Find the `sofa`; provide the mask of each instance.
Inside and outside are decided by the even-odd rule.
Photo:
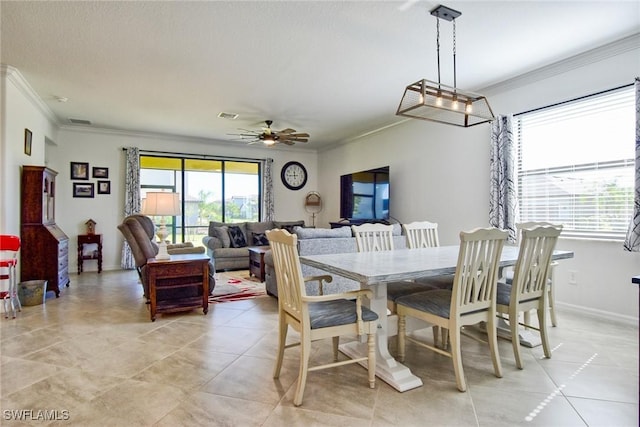
[[[350,227],[343,227],[331,229],[294,227],[293,233],[297,235],[299,256],[357,252],[356,240]],[[332,275],[332,282],[324,284],[324,293],[336,293],[359,289],[360,284],[352,280],[336,275]],[[265,267],[265,286],[268,294],[277,297],[277,284],[271,251],[267,251],[264,257]],[[393,224],[393,230],[394,248],[399,249],[406,248],[406,242],[400,224]],[[302,264],[302,273],[304,277],[322,275],[328,272]],[[318,282],[308,282],[306,291],[308,295],[318,295]]]
[[[207,250],[207,253],[214,263],[214,271],[249,269],[249,255],[248,246],[268,246],[269,243],[264,232],[276,228],[283,228],[292,231],[294,227],[304,227],[304,220],[297,221],[271,221],[227,223],[211,221],[208,230],[208,235],[203,238],[203,243]]]

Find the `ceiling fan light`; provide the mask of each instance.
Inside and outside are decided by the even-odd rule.
[[[272,135],[270,134],[264,136],[263,143],[268,146],[271,146],[275,144],[276,142]]]

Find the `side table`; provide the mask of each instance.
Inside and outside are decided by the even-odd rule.
[[[156,313],[187,311],[202,307],[205,315],[208,311],[209,281],[209,257],[205,254],[181,254],[171,256],[169,260],[157,260],[153,257],[146,262],[146,272],[150,296],[150,313],[151,321],[155,321]]]
[[[102,234],[86,234],[84,235],[78,235],[77,240],[77,264],[78,274],[81,274],[83,271],[83,260],[97,260],[98,268],[98,273],[101,273],[102,269]],[[83,254],[84,244],[97,244],[97,250],[87,255]]]
[[[250,270],[249,274],[254,276],[258,278],[261,282],[265,282],[265,272],[264,255],[270,248],[270,246],[256,246],[247,248],[249,252]]]

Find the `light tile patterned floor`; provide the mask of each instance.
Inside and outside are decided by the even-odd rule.
[[[272,378],[276,341],[277,301],[270,297],[213,305],[205,317],[200,310],[182,314],[160,315],[152,324],[134,270],[76,274],[57,300],[51,292],[45,306],[25,307],[16,319],[0,319],[0,425],[163,426],[493,426],[638,426],[638,328],[561,310],[558,327],[550,329],[554,357],[544,360],[541,348],[524,349],[525,370],[516,369],[509,341],[499,340],[504,377],[499,379],[494,376],[486,347],[466,337],[463,342],[463,363],[469,386],[468,393],[457,392],[450,359],[409,345],[406,364],[425,382],[421,388],[400,394],[379,379],[374,390],[368,389],[365,369],[352,365],[309,374],[303,407],[297,408],[291,403],[299,366],[296,349],[288,350],[279,381]],[[314,360],[331,357],[330,341],[314,344]],[[43,421],[52,417],[59,421]]]

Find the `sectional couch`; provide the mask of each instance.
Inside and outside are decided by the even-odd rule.
[[[300,256],[311,255],[346,253],[357,252],[356,240],[350,227],[344,227],[332,229],[295,227],[292,232],[298,236],[298,251]],[[325,293],[337,293],[361,288],[357,282],[333,274],[333,281],[324,285]],[[277,297],[277,284],[271,251],[265,253],[265,282],[267,293]],[[406,248],[406,242],[402,232],[400,224],[394,224],[393,235],[395,249]],[[304,277],[327,274],[325,271],[302,264],[302,273]],[[307,295],[318,295],[317,283],[307,283]]]
[[[249,269],[249,257],[248,246],[269,246],[265,235],[265,231],[276,228],[284,228],[292,231],[294,227],[304,227],[304,220],[297,221],[273,221],[226,223],[211,221],[209,225],[208,235],[203,238],[203,243],[207,250],[207,254],[213,261],[215,271]]]

